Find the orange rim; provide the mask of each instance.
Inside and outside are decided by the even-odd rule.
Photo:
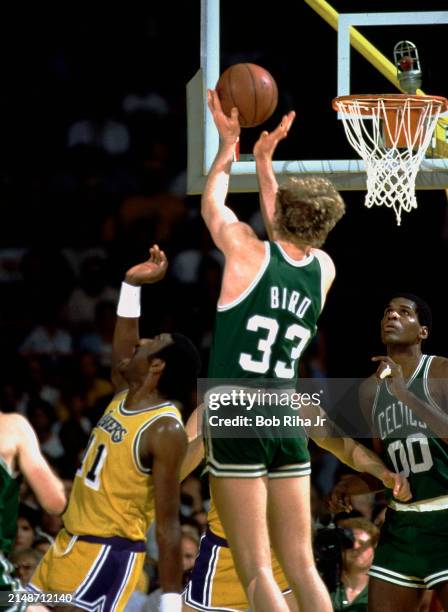
[[[448,101],[445,97],[439,96],[422,96],[406,94],[363,94],[361,95],[348,95],[336,97],[332,102],[333,109],[337,111],[341,111],[338,105],[342,103],[346,105],[345,112],[349,111],[356,106],[357,113],[366,114],[371,114],[372,109],[377,108],[378,101],[382,99],[385,109],[393,111],[404,107],[407,101],[409,109],[423,109],[431,103],[434,103],[433,113],[448,111]]]

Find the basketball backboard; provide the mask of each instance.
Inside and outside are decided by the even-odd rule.
[[[343,129],[336,114],[331,111],[331,100],[337,95],[352,93],[369,93],[398,92],[399,85],[392,59],[393,45],[400,40],[413,40],[417,29],[429,31],[432,27],[436,35],[426,35],[425,44],[440,44],[442,31],[448,32],[448,11],[423,10],[429,2],[422,2],[420,11],[406,12],[339,13],[324,0],[307,0],[299,6],[297,16],[307,19],[316,32],[315,45],[300,46],[301,27],[296,26],[295,57],[290,50],[282,50],[275,20],[262,26],[251,18],[251,10],[238,10],[234,18],[238,20],[238,28],[226,14],[229,6],[220,6],[219,0],[201,0],[201,55],[200,68],[187,87],[188,113],[188,193],[202,193],[205,177],[218,149],[218,135],[206,105],[206,89],[214,87],[222,70],[232,63],[251,60],[264,66],[264,55],[275,63],[280,57],[290,68],[289,83],[297,83],[299,97],[295,98],[293,85],[285,103],[289,106],[279,109],[268,129],[280,120],[282,113],[294,107],[298,112],[297,124],[302,132],[301,144],[293,151],[300,159],[274,161],[274,170],[278,176],[296,174],[327,175],[339,190],[363,190],[367,187],[364,162],[351,156],[352,152],[344,139]],[[245,151],[244,140],[254,139],[254,134],[246,134],[246,129],[242,135],[242,157],[233,164],[230,191],[237,192],[257,191],[255,163],[250,160],[250,147]],[[421,189],[437,189],[448,188],[448,158],[425,157],[417,177],[416,188]],[[251,49],[235,54],[220,45],[221,33],[224,42],[229,39],[228,27],[234,40],[240,31],[243,40],[255,40],[255,46],[268,47],[269,51],[256,57]],[[277,29],[274,50],[267,37],[269,27]],[[423,87],[425,93],[447,95],[447,91],[427,91],[424,78]],[[445,64],[430,66],[427,60],[426,67],[434,73]],[[292,38],[283,22],[285,44]],[[446,140],[446,131],[442,126],[437,137]],[[280,67],[284,81],[288,83],[287,69]],[[328,111],[321,112],[319,104],[328,104]],[[426,48],[419,48],[425,65]],[[268,64],[268,68],[277,79],[277,71]],[[338,31],[337,38],[331,36],[332,28]],[[249,2],[252,6],[254,15],[256,10],[256,3]],[[276,7],[277,12],[285,19],[283,12]],[[257,41],[256,36],[258,28],[262,30]],[[324,31],[325,45],[321,39]],[[307,104],[301,105],[305,96]],[[374,91],[365,90],[370,86]]]

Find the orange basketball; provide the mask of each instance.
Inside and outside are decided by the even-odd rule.
[[[231,107],[237,107],[239,112],[239,119],[241,127],[254,127],[264,122],[273,114],[278,102],[278,89],[275,81],[269,72],[260,66],[249,63],[239,63],[231,66],[223,72],[218,81],[216,88],[224,113],[230,116]]]

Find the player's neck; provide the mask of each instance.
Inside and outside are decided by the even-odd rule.
[[[293,259],[298,261],[310,255],[311,251],[311,246],[300,246],[281,238],[274,234],[274,239],[276,243],[280,245],[283,250]]]
[[[421,344],[415,344],[413,345],[389,345],[387,348],[387,354],[398,364],[402,367],[404,377],[407,378],[411,376],[420,361],[422,355]]]
[[[141,386],[134,388],[131,385],[125,401],[125,407],[130,410],[137,410],[154,406],[164,403],[167,400],[159,394],[157,388],[150,390]]]
[[[368,583],[368,575],[366,571],[361,572],[357,569],[351,570],[344,569],[342,573],[342,582],[346,590],[349,589],[354,590],[359,593],[363,590]]]

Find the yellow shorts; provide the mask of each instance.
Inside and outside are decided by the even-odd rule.
[[[200,548],[190,580],[184,592],[184,602],[194,609],[204,611],[222,612],[245,611],[249,606],[246,595],[237,575],[230,550],[225,539],[219,537],[208,530],[201,540]],[[273,557],[272,564],[275,580],[284,594],[291,592],[285,577],[277,560]]]
[[[118,537],[108,538],[99,538],[92,536],[71,536],[64,528],[59,533],[54,543],[39,564],[27,588],[33,592],[42,592],[69,593],[73,595],[71,605],[90,611],[122,611],[135,588],[141,574],[145,558],[145,542],[135,542]]]

